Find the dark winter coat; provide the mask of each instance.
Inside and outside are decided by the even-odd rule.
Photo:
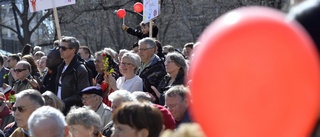
[[[151,87],[151,86],[158,87],[159,84],[163,78],[166,74],[164,63],[158,56],[155,56],[149,65],[142,70],[138,71],[140,72],[139,75],[140,77],[143,81],[143,90],[144,92],[148,92],[152,94],[156,97],[156,95]],[[159,99],[158,98],[155,102],[155,103],[159,103]]]
[[[89,86],[90,86],[89,80],[88,73],[84,65],[79,62],[75,56],[64,72],[63,74],[62,71],[65,65],[65,61],[58,66],[58,70],[56,80],[56,89],[54,92],[57,96],[58,91],[59,81],[61,75],[61,98],[62,100],[65,104],[66,110],[63,112],[66,113],[70,107],[74,105],[81,106],[83,105],[79,94],[82,90],[83,89]]]
[[[135,29],[128,27],[126,30],[126,32],[130,34],[139,38],[140,39],[142,39],[146,37],[149,37],[149,33],[145,34],[144,35],[140,29]],[[155,38],[157,37],[158,31],[158,27],[155,25],[153,25],[152,32],[152,37]]]

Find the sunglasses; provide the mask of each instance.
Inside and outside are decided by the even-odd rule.
[[[59,46],[59,49],[62,49],[62,51],[66,51],[67,49],[71,49],[73,48],[68,48],[63,46]]]
[[[16,111],[17,110],[22,113],[26,111],[26,108],[33,106],[35,104],[30,104],[32,105],[29,105],[25,107],[21,106],[17,107],[12,107],[12,109],[15,113]]]
[[[14,72],[21,72],[26,70],[28,69],[14,69]]]

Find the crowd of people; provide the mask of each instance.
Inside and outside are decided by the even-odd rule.
[[[136,36],[139,40],[133,44],[131,49],[122,49],[118,52],[108,47],[93,53],[88,46],[83,46],[75,37],[67,36],[55,41],[49,53],[45,53],[37,46],[25,45],[20,53],[0,56],[0,130],[0,136],[11,137],[105,137],[156,137],[191,136],[204,137],[201,127],[194,121],[189,109],[191,96],[188,86],[189,82],[186,78],[189,62],[192,57],[192,50],[200,43],[186,43],[181,52],[170,45],[162,45],[160,41],[156,40],[158,28],[152,21],[153,38],[149,38],[149,23],[140,23],[141,29],[136,29],[123,25],[122,29],[131,35]],[[305,7],[301,7],[300,14],[291,15],[303,24],[303,19],[299,20],[303,10],[309,10]],[[319,1],[316,6],[311,7],[319,10]]]
[[[111,136],[115,137],[132,136],[159,137],[164,130],[174,130],[184,123],[193,123],[189,110],[189,91],[185,79],[188,66],[188,60],[192,53],[193,43],[187,43],[181,53],[170,45],[162,46],[160,42],[148,36],[148,24],[141,23],[142,30],[130,28],[124,25],[123,30],[139,38],[138,42],[134,43],[131,49],[122,49],[118,52],[108,47],[93,53],[88,46],[83,46],[75,37],[67,36],[55,41],[53,47],[49,52],[45,53],[37,46],[33,48],[27,43],[21,52],[7,56],[0,55],[0,85],[1,95],[0,100],[2,112],[0,116],[2,120],[0,127],[6,137],[35,137],[58,136],[90,137]],[[154,29],[158,27],[153,24]]]

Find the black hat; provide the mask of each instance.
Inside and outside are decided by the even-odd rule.
[[[84,94],[95,94],[100,96],[103,97],[102,89],[100,87],[96,86],[90,86],[86,88],[85,88],[81,91],[80,96],[82,96]]]

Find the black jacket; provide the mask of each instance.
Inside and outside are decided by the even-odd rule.
[[[83,89],[91,85],[89,83],[88,73],[84,65],[79,62],[75,56],[64,72],[63,74],[62,71],[65,65],[65,62],[61,63],[58,67],[57,75],[56,80],[56,89],[54,92],[57,96],[58,91],[58,87],[61,86],[61,98],[65,105],[66,110],[64,111],[65,115],[69,108],[74,105],[81,106],[83,105],[79,94],[82,90]],[[59,85],[59,81],[61,75],[61,85]]]
[[[149,37],[149,33],[145,34],[144,35],[140,29],[135,29],[128,27],[129,28],[125,31],[128,33],[139,38],[140,39],[142,39],[146,37]],[[157,37],[158,31],[158,27],[155,25],[153,25],[152,32],[152,37],[155,38]]]
[[[55,69],[49,69],[45,74],[42,79],[42,84],[40,88],[40,92],[43,93],[46,91],[49,91],[54,92],[56,88],[56,84],[55,81],[56,83],[57,72],[57,68],[53,68]]]
[[[163,105],[164,107],[165,103],[165,100],[164,95],[167,90],[173,86],[178,85],[186,85],[184,84],[185,80],[185,76],[184,73],[180,73],[180,71],[177,75],[177,76],[175,80],[170,87],[169,84],[168,86],[170,79],[171,81],[171,79],[170,75],[168,75],[164,76],[164,77],[157,88],[160,93],[159,105]]]
[[[152,60],[151,64],[142,70],[138,71],[140,72],[139,75],[140,77],[143,81],[143,90],[144,92],[148,92],[152,94],[156,97],[156,95],[152,89],[151,86],[158,87],[159,84],[163,78],[166,74],[165,67],[163,62],[158,56],[154,56],[156,57]],[[155,102],[156,103],[158,103],[159,102],[158,98]]]

